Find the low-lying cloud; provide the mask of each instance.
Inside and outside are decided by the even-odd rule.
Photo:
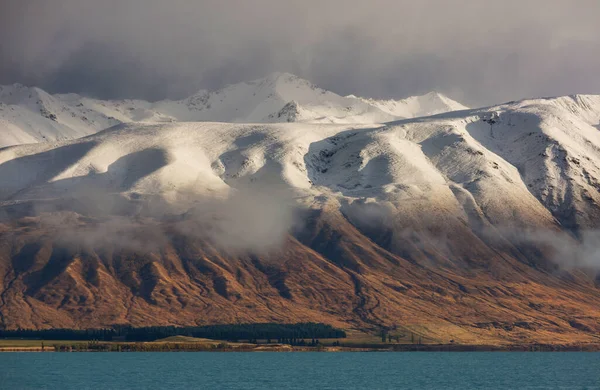
[[[304,225],[302,209],[287,190],[267,191],[251,186],[232,190],[227,196],[209,197],[189,191],[180,191],[178,195],[168,201],[161,197],[143,196],[129,200],[120,194],[103,193],[97,188],[91,198],[88,192],[77,193],[56,203],[35,203],[20,215],[35,216],[42,227],[54,235],[60,244],[75,250],[106,248],[146,253],[163,251],[172,241],[174,234],[211,245],[224,254],[271,254],[279,252],[284,246],[288,235],[300,231]],[[467,225],[450,215],[423,212],[415,220],[399,212],[391,202],[354,202],[342,206],[341,211],[352,224],[383,247],[410,260],[429,262],[431,266],[448,261],[458,265],[465,261],[486,261],[487,251],[481,252],[483,243],[503,253],[511,254],[524,261],[543,264],[549,261],[564,270],[583,269],[600,273],[600,229],[583,229],[578,234],[553,228],[514,226]],[[19,218],[18,213],[5,217],[5,222]]]
[[[432,266],[439,260],[459,263],[466,258],[487,262],[488,251],[483,257],[478,241],[496,250],[516,256],[522,261],[543,264],[550,262],[563,270],[582,269],[600,273],[600,229],[584,228],[578,231],[559,230],[557,226],[549,226],[545,227],[521,224],[501,224],[494,226],[489,224],[472,222],[468,225],[452,215],[425,210],[418,214],[413,213],[405,215],[389,202],[368,202],[357,201],[343,205],[342,211],[347,218],[364,233],[380,241],[388,250],[417,261],[431,261]]]
[[[103,193],[98,190],[92,198],[84,194],[76,194],[55,204],[35,204],[32,209],[27,210],[27,215],[37,216],[42,227],[52,232],[61,244],[76,249],[86,248],[91,249],[105,247],[120,250],[129,250],[146,253],[159,251],[169,244],[174,234],[210,244],[224,253],[235,254],[245,253],[266,254],[279,250],[285,243],[286,238],[301,222],[291,195],[284,192],[265,192],[258,188],[250,187],[231,191],[227,196],[209,197],[183,190],[175,200],[167,201],[161,197],[144,197],[137,199],[127,199],[118,194]]]
[[[589,269],[600,272],[600,230],[582,230],[577,237],[567,232],[545,229],[515,229],[509,232],[509,237],[512,242],[542,246],[550,249],[552,254],[549,260],[565,269],[572,269],[576,268]]]

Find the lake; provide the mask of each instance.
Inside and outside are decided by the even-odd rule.
[[[532,389],[600,389],[600,353],[510,353],[498,352],[450,353],[446,352],[384,353],[180,353],[0,353],[0,389],[40,389],[49,388],[72,389],[110,389],[121,388],[144,389],[187,389],[194,388],[217,389],[391,389],[399,388],[422,389],[500,389],[509,388]]]

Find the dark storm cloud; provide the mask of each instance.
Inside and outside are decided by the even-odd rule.
[[[600,3],[596,0],[531,0],[523,1],[451,0],[373,1],[333,0],[280,1],[276,0],[165,1],[149,0],[4,0],[0,5],[0,84],[17,82],[40,86],[53,92],[81,92],[105,98],[132,97],[155,99],[184,96],[201,88],[217,88],[225,84],[261,77],[273,71],[288,71],[309,79],[319,85],[343,94],[351,93],[377,97],[401,97],[437,89],[473,105],[491,103],[529,96],[581,93],[600,93],[600,78],[596,76],[600,65]]]

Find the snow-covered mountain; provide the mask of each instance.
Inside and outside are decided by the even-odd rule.
[[[600,266],[597,247],[600,218],[600,96],[580,95],[530,100],[380,124],[168,122],[167,117],[144,123],[127,123],[77,139],[0,148],[0,307],[6,327],[99,327],[117,323],[174,324],[320,321],[373,331],[385,328],[417,333],[437,343],[596,343],[600,320],[600,292],[595,274]],[[97,102],[107,117],[135,111]],[[136,103],[140,117],[155,112]]]
[[[213,122],[255,123],[282,122],[329,123],[382,123],[404,118],[435,114],[465,108],[460,104],[440,94],[432,93],[397,101],[391,100],[382,101],[351,96],[343,97],[315,86],[307,81],[287,73],[275,73],[263,79],[231,85],[216,91],[201,91],[185,99],[177,101],[166,100],[153,103],[139,100],[118,100],[106,101],[84,97],[76,94],[51,95],[38,88],[26,87],[18,84],[0,87],[0,147],[16,144],[70,139],[88,135],[121,123],[140,122],[208,121]]]

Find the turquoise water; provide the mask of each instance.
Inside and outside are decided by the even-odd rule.
[[[393,389],[401,388],[424,389],[600,389],[600,353],[443,353],[0,353],[0,389],[111,389],[120,388],[143,389],[188,389],[193,388],[216,389]]]

